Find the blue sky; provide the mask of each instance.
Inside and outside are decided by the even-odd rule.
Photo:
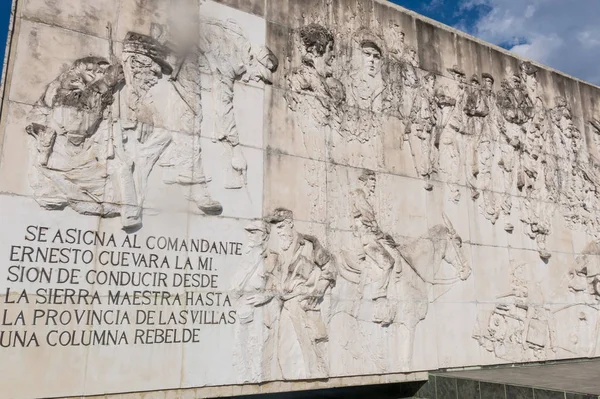
[[[518,54],[589,82],[600,85],[600,26],[598,22],[600,15],[600,0],[392,0],[392,2],[464,31],[484,40],[501,46]]]
[[[12,3],[12,0],[0,0],[0,49],[4,50],[6,42],[7,38],[8,28]],[[4,57],[2,57],[0,63],[0,77],[2,70]],[[1,51],[2,55],[5,51]]]
[[[587,81],[600,85],[600,25],[597,20],[600,16],[600,0],[390,0],[397,4],[515,52],[523,56]],[[9,21],[11,0],[0,0],[0,49],[4,48]]]

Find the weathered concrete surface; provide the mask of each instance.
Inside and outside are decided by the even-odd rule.
[[[596,87],[534,64],[390,4],[371,0],[308,0],[236,1],[18,0],[8,54],[0,133],[0,310],[2,351],[0,373],[11,383],[1,388],[11,398],[130,394],[126,397],[200,397],[425,379],[427,370],[597,356],[600,290],[600,221],[595,214],[600,205],[600,104]]]

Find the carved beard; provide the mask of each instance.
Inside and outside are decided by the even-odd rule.
[[[127,85],[131,88],[130,90],[132,97],[129,105],[131,109],[137,109],[140,101],[144,98],[149,90],[158,83],[159,77],[156,72],[152,70],[152,65],[144,65],[142,62],[138,62],[132,57],[126,61],[126,69],[125,67]]]
[[[150,89],[158,83],[158,78],[155,74],[144,71],[134,71],[132,75],[133,75],[133,83],[132,85],[138,101],[144,97]]]

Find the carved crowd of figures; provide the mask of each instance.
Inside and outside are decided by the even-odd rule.
[[[124,39],[121,60],[112,54],[111,59],[89,57],[78,60],[49,85],[32,112],[27,130],[35,141],[35,159],[30,179],[36,201],[46,209],[63,209],[68,206],[80,213],[105,217],[121,216],[123,229],[136,229],[142,224],[142,211],[149,176],[157,164],[161,167],[164,183],[189,187],[189,197],[205,215],[219,215],[223,209],[221,203],[210,196],[208,185],[211,179],[204,174],[201,144],[201,124],[203,119],[202,74],[210,75],[210,90],[213,94],[216,117],[214,141],[223,143],[228,166],[222,183],[227,190],[245,188],[247,164],[239,143],[234,104],[234,85],[236,81],[261,81],[270,85],[272,73],[278,68],[278,59],[266,47],[253,45],[234,21],[201,20],[197,31],[201,33],[192,46],[176,46],[169,44],[167,27],[154,25],[150,35],[129,32]]]
[[[340,47],[350,47],[352,55],[336,56],[335,36],[331,30],[317,23],[299,28],[298,35],[302,64],[289,74],[287,99],[290,109],[304,116],[299,123],[308,149],[317,132],[331,134],[335,146],[335,137],[342,137],[349,149],[353,142],[361,143],[365,148],[382,138],[385,120],[394,119],[402,121],[394,134],[400,137],[398,155],[404,141],[408,143],[417,175],[423,179],[425,190],[433,190],[432,178],[446,182],[451,201],[460,202],[462,181],[466,184],[472,200],[478,200],[484,216],[494,224],[503,214],[507,233],[515,230],[509,218],[515,207],[529,237],[537,242],[540,257],[547,260],[551,255],[546,248],[546,237],[550,234],[554,209],[560,209],[570,227],[582,228],[595,237],[600,236],[600,224],[591,211],[600,205],[598,165],[588,154],[585,139],[573,120],[571,109],[565,98],[557,96],[553,109],[544,103],[538,84],[538,68],[528,62],[522,62],[518,71],[500,82],[500,90],[494,90],[495,77],[488,73],[468,78],[459,67],[446,70],[451,79],[449,84],[441,84],[437,74],[420,70],[415,49],[404,44],[404,34],[399,32],[394,43],[384,43],[383,39],[365,29],[359,29],[351,40],[342,37]]]
[[[356,254],[347,249],[327,250],[318,238],[298,231],[292,210],[278,208],[261,220],[251,222],[245,228],[248,234],[244,261],[237,272],[231,288],[236,294],[240,324],[236,332],[236,342],[240,345],[256,344],[262,354],[260,358],[250,356],[247,347],[237,348],[239,371],[252,378],[263,380],[322,378],[347,370],[382,372],[409,366],[412,356],[416,325],[425,318],[430,300],[428,285],[452,285],[469,277],[472,271],[462,251],[462,241],[448,220],[446,225],[435,226],[424,236],[416,239],[394,238],[380,229],[370,201],[375,188],[375,173],[366,170],[360,177],[363,188],[351,193],[353,203],[351,216],[355,221],[362,247]],[[438,279],[437,274],[444,261],[453,266],[456,274],[452,279]],[[387,346],[392,341],[399,347],[394,356],[386,356]],[[372,334],[387,336],[380,342],[369,342],[368,337]],[[330,351],[336,352],[336,362],[331,362]],[[254,313],[261,308],[260,318]]]
[[[498,303],[492,311],[482,312],[472,335],[483,348],[497,357],[512,362],[537,361],[546,361],[566,356],[591,357],[596,355],[600,335],[600,319],[598,315],[598,305],[600,301],[600,249],[596,241],[592,241],[586,246],[581,255],[577,256],[573,265],[556,293],[562,297],[569,295],[571,300],[568,305],[543,303],[544,293],[527,273],[531,265],[511,261],[509,269],[511,291],[497,298]]]
[[[281,208],[245,227],[249,235],[245,259],[235,286],[240,324],[237,342],[258,342],[262,355],[258,365],[247,347],[238,351],[243,369],[267,379],[327,378],[335,366],[326,355],[333,344],[344,361],[343,373],[355,362],[359,373],[370,365],[379,372],[406,367],[411,360],[416,325],[426,317],[432,286],[451,286],[470,277],[471,269],[462,251],[462,240],[447,217],[421,237],[407,240],[401,232],[385,231],[375,210],[375,198],[382,136],[394,126],[398,157],[406,144],[415,170],[429,192],[437,179],[446,182],[451,202],[460,202],[463,181],[472,199],[479,202],[482,214],[493,224],[504,214],[506,232],[514,231],[508,218],[516,207],[529,237],[537,242],[541,259],[547,260],[546,237],[551,233],[554,210],[559,209],[571,227],[582,227],[595,237],[600,237],[600,222],[593,213],[600,204],[600,163],[588,154],[586,141],[574,122],[567,100],[557,97],[553,109],[543,102],[538,85],[536,67],[526,62],[494,91],[495,77],[488,73],[469,77],[457,66],[446,71],[452,78],[447,85],[437,74],[421,70],[416,49],[406,44],[400,26],[391,26],[392,44],[365,28],[342,40],[343,53],[334,31],[315,23],[298,28],[294,35],[300,62],[287,74],[285,100],[300,129],[302,142],[311,156],[322,158],[328,155],[318,143],[325,140],[340,149],[336,161],[347,162],[357,153],[362,171],[353,188],[348,187],[350,214],[344,215],[351,223],[357,245],[347,248],[325,248],[317,238],[297,231],[292,210]],[[216,122],[213,141],[223,143],[227,166],[221,184],[228,189],[245,188],[248,165],[240,144],[234,99],[236,83],[253,81],[271,84],[280,61],[267,47],[253,45],[235,22],[201,18],[192,38],[175,40],[168,27],[155,25],[149,35],[129,31],[123,41],[122,56],[80,58],[50,84],[32,111],[26,132],[32,137],[34,158],[30,178],[36,201],[45,209],[71,208],[79,213],[104,217],[120,216],[124,230],[139,228],[150,176],[159,169],[164,183],[189,187],[189,198],[206,215],[221,215],[223,207],[209,192],[210,177],[204,175],[201,139],[204,107],[202,89],[208,75]],[[517,343],[530,349],[536,358],[544,358],[552,334],[545,309],[527,305],[527,293],[516,288],[513,303],[498,306],[490,320],[495,326],[515,319]],[[490,326],[488,333],[475,336],[489,351],[512,351]],[[597,290],[597,272],[578,267],[571,273]],[[364,338],[375,334],[386,335],[378,349]],[[386,342],[398,343],[397,356],[386,357]],[[444,262],[454,269],[453,277],[438,276]],[[397,363],[381,364],[383,358],[399,359]],[[519,286],[518,267],[513,281]],[[260,320],[254,316],[259,307],[262,311]],[[600,132],[600,121],[591,123]]]

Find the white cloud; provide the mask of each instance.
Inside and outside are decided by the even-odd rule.
[[[490,42],[502,45],[521,55],[596,84],[600,84],[600,77],[598,65],[600,65],[600,31],[597,20],[600,13],[600,0],[461,0],[459,7],[462,12],[476,11],[476,7],[484,5],[489,12],[484,13],[467,31],[472,34]]]

